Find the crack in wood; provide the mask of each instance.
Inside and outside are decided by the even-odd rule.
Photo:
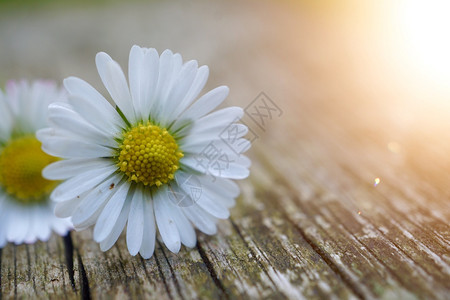
[[[74,274],[74,249],[73,242],[71,237],[71,233],[69,230],[68,234],[63,237],[64,249],[66,264],[68,272],[69,277],[73,291],[76,291],[75,281]]]
[[[61,273],[62,283],[62,288],[64,296],[64,298],[68,298],[67,294],[66,283],[66,279],[64,269],[65,271],[65,266],[67,269],[67,263],[65,263],[65,257],[63,257],[61,246],[61,243],[59,242],[59,238],[58,236],[58,241],[56,244],[59,261],[59,269]],[[55,294],[58,292],[57,286],[55,284],[53,287]]]
[[[81,298],[84,300],[89,300],[91,299],[89,283],[87,276],[87,274],[84,267],[81,256],[77,250],[78,265],[79,271],[79,279],[81,290]]]
[[[217,275],[217,274],[214,269],[213,265],[206,254],[206,253],[199,242],[198,241],[196,247],[202,259],[202,260],[206,266],[210,275],[214,282],[214,283],[219,289],[222,292],[225,299],[229,299],[229,297],[228,293],[223,284]]]

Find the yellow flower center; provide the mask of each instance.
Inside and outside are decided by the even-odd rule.
[[[123,133],[121,144],[118,149],[117,164],[120,170],[128,176],[128,180],[143,184],[146,186],[159,186],[168,182],[174,178],[174,173],[179,167],[179,160],[183,155],[178,146],[174,138],[166,129],[150,123],[144,124],[140,123]]]
[[[33,136],[24,136],[10,141],[0,152],[0,186],[17,201],[22,204],[35,204],[47,201],[47,196],[58,182],[48,180],[42,177],[41,172],[44,167],[58,159],[48,155],[41,150],[41,143]]]

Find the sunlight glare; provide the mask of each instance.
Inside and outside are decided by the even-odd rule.
[[[409,48],[409,52],[414,56],[413,59],[426,67],[425,72],[430,76],[435,77],[429,79],[438,80],[440,84],[448,85],[450,77],[450,0],[402,0],[398,11],[402,29],[404,35],[406,44]]]

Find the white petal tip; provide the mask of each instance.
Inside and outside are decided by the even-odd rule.
[[[79,80],[79,78],[74,76],[70,76],[66,78],[63,81],[64,86],[69,85],[74,82]]]
[[[135,45],[132,46],[131,50],[135,49],[139,49],[139,50],[143,48],[139,46],[135,44]]]
[[[223,93],[227,95],[224,97],[227,97],[229,93],[230,90],[228,86],[221,86],[217,88],[221,90],[219,91]]]
[[[139,253],[139,249],[133,249],[129,247],[128,246],[128,250],[131,256],[135,256]]]
[[[110,58],[110,57],[107,53],[103,52],[98,52],[96,55],[96,60],[99,59],[106,58]]]
[[[176,254],[180,251],[181,247],[181,242],[179,241],[176,242],[171,244],[166,244],[166,247],[172,252]]]
[[[140,252],[141,257],[144,259],[150,259],[153,255],[154,252],[150,253],[149,254]]]
[[[196,240],[192,243],[193,242],[188,242],[184,243],[184,246],[191,249],[194,248],[195,248],[196,244],[197,246],[197,242]]]

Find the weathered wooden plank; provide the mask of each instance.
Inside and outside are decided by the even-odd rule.
[[[209,258],[228,294],[234,297],[252,297],[285,298],[296,299],[305,297],[310,299],[337,296],[346,298],[354,293],[348,288],[339,284],[340,278],[334,272],[311,247],[296,230],[294,226],[285,222],[279,212],[274,214],[275,208],[270,210],[270,202],[275,199],[266,198],[259,203],[263,209],[250,210],[241,210],[244,216],[231,219],[230,233],[226,235],[220,235],[214,240],[202,239],[202,243],[206,244],[206,254]]]
[[[353,290],[355,294],[362,298],[370,298],[375,296],[379,297],[391,293],[395,294],[399,297],[408,294],[407,290],[399,285],[380,262],[373,258],[366,248],[352,235],[345,231],[338,223],[334,223],[324,214],[327,204],[327,196],[319,193],[312,194],[310,198],[304,198],[300,199],[294,195],[290,195],[289,188],[283,186],[281,181],[278,181],[278,186],[274,198],[283,199],[283,204],[278,208],[283,210],[287,220],[297,226],[297,230],[304,236],[315,249],[340,276],[345,284],[349,286]]]
[[[64,298],[71,299],[76,297],[78,293],[72,284],[70,278],[62,238],[54,236],[48,243],[39,242],[33,245],[9,246],[3,249],[2,254],[1,269],[2,277],[1,294],[7,298],[27,297],[43,299],[52,298]]]
[[[155,254],[150,260],[143,260],[140,256],[132,257],[128,253],[124,236],[119,239],[118,244],[106,253],[101,253],[96,243],[92,241],[91,235],[86,233],[77,233],[74,238],[75,242],[78,246],[78,250],[85,269],[91,295],[96,298],[108,297],[118,295],[137,297],[180,299],[199,298],[204,299],[222,296],[223,292],[217,286],[197,249],[184,249],[177,255],[170,253],[159,241],[156,246]]]
[[[349,289],[339,285],[339,278],[310,246],[301,237],[292,225],[287,227],[282,220],[265,216],[266,223],[259,223],[263,216],[247,209],[254,214],[249,220],[248,216],[237,223],[233,221],[228,224],[222,224],[221,234],[213,238],[200,235],[200,241],[197,249],[192,249],[188,253],[173,255],[159,245],[155,254],[155,258],[147,261],[137,258],[130,258],[120,254],[120,249],[125,247],[123,236],[119,241],[119,245],[100,257],[89,256],[98,254],[98,250],[83,246],[82,255],[83,262],[86,266],[89,283],[93,296],[105,295],[105,288],[110,296],[117,293],[127,295],[145,295],[149,297],[164,294],[170,298],[212,298],[221,297],[232,298],[249,296],[295,298],[300,295],[311,298],[335,295],[347,296],[353,294]],[[155,294],[134,290],[133,285],[140,287],[147,286],[154,281]],[[269,222],[276,222],[283,230],[274,231],[275,227]],[[90,243],[93,248],[98,246],[88,240],[77,244]],[[143,263],[146,267],[145,278],[142,271]],[[249,231],[244,224],[253,224]],[[124,275],[124,273],[133,273],[136,275]],[[291,258],[289,253],[296,253]],[[278,236],[282,231],[284,236]],[[247,231],[252,232],[249,236]]]
[[[335,135],[328,127],[327,132],[327,141],[309,153],[301,151],[295,154],[307,155],[307,160],[314,163],[304,169],[311,174],[290,173],[286,179],[291,189],[298,189],[298,182],[311,181],[310,176],[315,176],[315,189],[318,193],[319,201],[308,201],[308,207],[319,205],[316,213],[308,212],[308,216],[318,214],[327,219],[329,224],[338,224],[332,230],[333,236],[339,231],[347,232],[354,239],[353,243],[359,243],[367,249],[371,260],[378,260],[386,271],[392,275],[395,281],[408,290],[424,298],[437,297],[444,297],[449,290],[448,281],[448,265],[445,261],[445,242],[436,239],[428,232],[421,230],[421,225],[415,224],[420,218],[412,218],[410,213],[414,206],[408,199],[397,200],[397,210],[389,205],[389,197],[383,197],[374,189],[368,189],[367,181],[361,182],[364,176],[348,173],[349,167],[355,170],[364,170],[371,167],[364,166],[364,160],[355,160],[355,156],[351,154],[337,156],[336,153],[343,153],[341,149],[333,144],[333,137],[342,135]],[[402,224],[413,225],[418,232],[422,231],[417,239],[403,232],[386,230],[385,226],[389,226],[389,220],[398,226]],[[293,161],[286,158],[282,161],[277,161],[276,170],[285,170],[292,166]],[[427,207],[416,198],[416,203],[421,209],[416,215],[424,217],[422,210],[428,211],[429,215],[435,211]],[[364,209],[357,205],[359,198],[370,199],[370,205]],[[433,252],[427,247],[417,247],[416,241],[440,251]],[[264,154],[284,151],[288,156],[284,149],[273,150],[265,148]],[[274,137],[273,145],[282,145],[287,143]],[[317,172],[323,165],[327,165],[326,173]],[[348,149],[354,149],[359,144],[354,143]],[[382,222],[377,222],[381,216],[386,216]],[[361,216],[355,213],[360,210],[364,212]],[[329,248],[326,253],[334,253]],[[303,148],[299,142],[298,149]],[[317,140],[321,135],[315,135]],[[420,235],[425,239],[420,241]],[[337,245],[344,243],[343,239]],[[371,161],[378,161],[372,157]],[[403,210],[401,204],[403,201]]]
[[[450,227],[446,221],[450,215],[450,211],[446,201],[442,201],[442,198],[432,196],[430,192],[424,191],[417,188],[421,186],[421,179],[412,180],[403,176],[401,185],[395,184],[397,175],[392,172],[383,172],[382,168],[373,163],[369,164],[360,159],[357,166],[353,163],[347,163],[347,168],[343,170],[347,175],[345,178],[352,180],[348,185],[356,186],[357,178],[375,178],[375,174],[379,174],[383,179],[383,184],[375,189],[357,188],[357,197],[369,197],[377,199],[376,204],[371,207],[371,211],[377,211],[377,214],[371,214],[372,218],[381,218],[377,223],[382,230],[393,239],[392,241],[406,236],[413,244],[420,243],[434,249],[437,256],[447,260],[445,255],[450,249],[448,246],[448,239],[439,237],[439,235],[446,235],[449,231]],[[398,230],[392,234],[382,226],[390,226],[391,230],[393,223]],[[436,225],[440,223],[438,231],[428,225],[426,220],[431,221]],[[427,249],[423,248],[408,252],[414,254],[414,252],[420,254]],[[448,273],[448,268],[441,264],[441,270]],[[397,228],[402,226],[408,227],[408,232],[401,228]],[[424,263],[421,267],[429,267],[430,263]],[[368,175],[367,170],[374,170]],[[409,233],[414,232],[414,237]],[[371,220],[376,222],[377,219]],[[430,231],[434,233],[430,235]]]

